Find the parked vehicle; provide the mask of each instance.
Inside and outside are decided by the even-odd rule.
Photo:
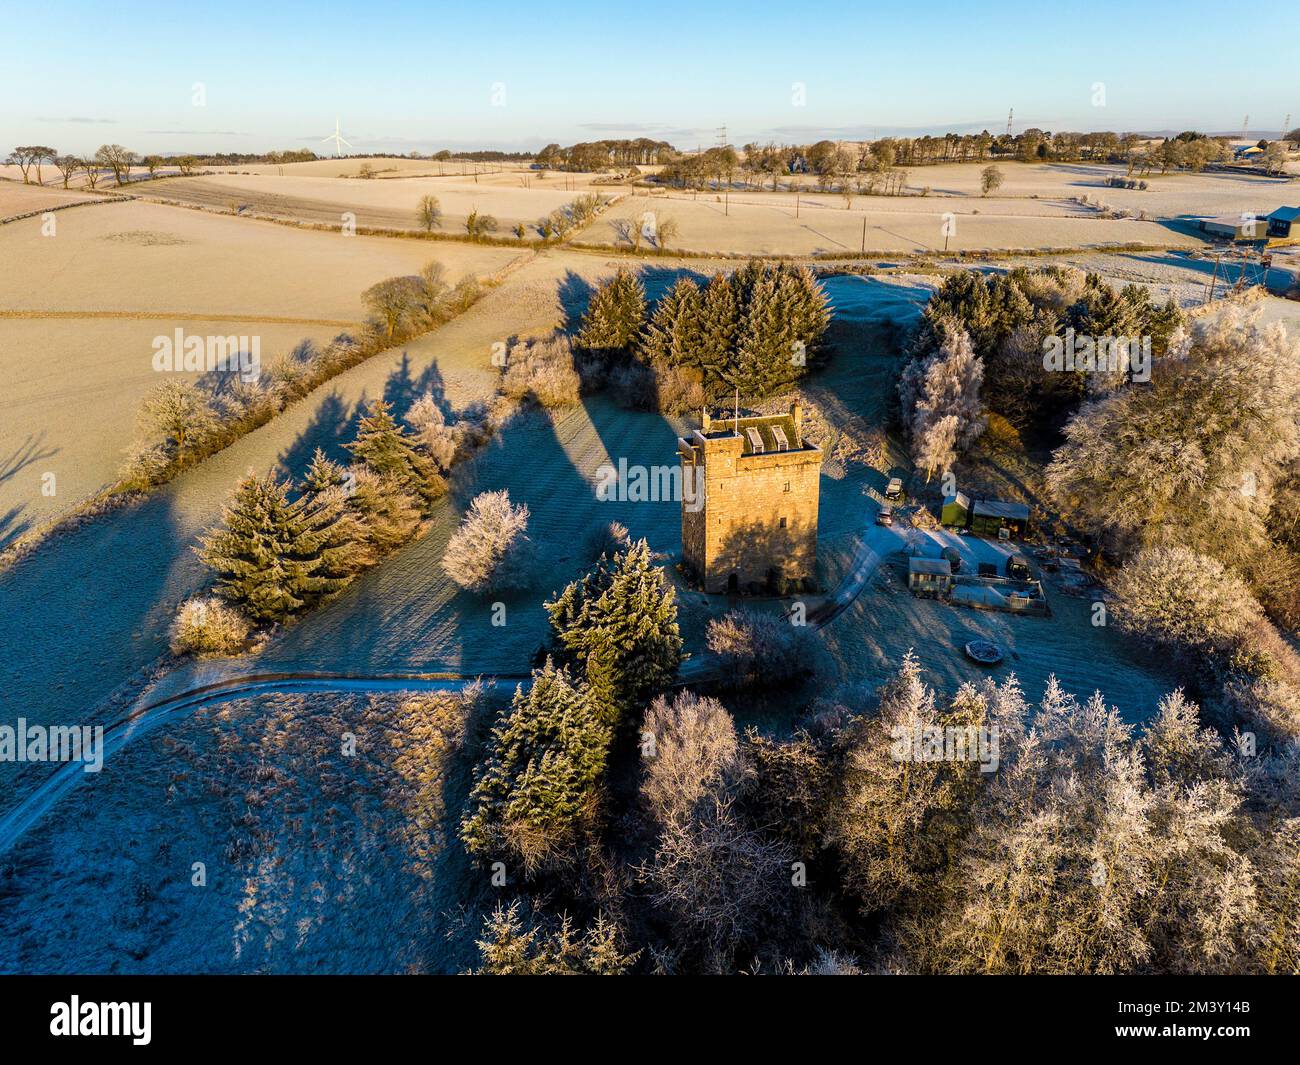
[[[892,506],[884,506],[878,513],[876,519],[876,524],[884,526],[892,526],[894,522],[894,514]]]
[[[885,498],[890,501],[896,501],[901,500],[903,493],[903,486],[901,478],[897,477],[892,477],[888,483],[885,492]]]

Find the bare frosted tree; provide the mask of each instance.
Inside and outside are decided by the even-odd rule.
[[[447,424],[442,410],[431,391],[427,391],[410,407],[405,419],[414,431],[417,442],[444,473],[453,466],[458,444],[458,434],[453,426]]]
[[[674,217],[665,217],[657,220],[655,228],[655,239],[657,247],[664,250],[670,242],[676,240],[680,232],[680,225]]]
[[[213,426],[215,418],[207,397],[199,389],[189,382],[173,380],[159,386],[146,396],[141,411],[143,422],[153,432],[162,434],[180,450],[197,441]]]
[[[1175,541],[1231,564],[1269,549],[1265,523],[1279,473],[1300,454],[1300,437],[1294,412],[1300,408],[1300,347],[1279,324],[1261,325],[1257,315],[1226,303],[1208,315],[1193,319],[1171,342],[1167,356],[1154,361],[1149,385],[1125,389],[1082,408],[1064,429],[1065,440],[1047,469],[1047,487],[1072,519],[1126,549]]]
[[[944,329],[944,340],[937,350],[925,358],[908,366],[900,382],[900,393],[910,428],[917,461],[927,470],[927,481],[938,470],[947,469],[983,432],[987,424],[980,393],[983,376],[983,361],[976,356],[968,334],[954,323]]]
[[[64,188],[68,188],[69,182],[76,172],[82,168],[83,162],[79,157],[71,155],[60,155],[54,161],[61,174]]]
[[[643,797],[657,823],[664,825],[687,816],[706,795],[736,781],[742,773],[739,743],[734,722],[721,703],[715,699],[684,691],[671,700],[665,696],[658,697],[647,711],[642,737],[645,771],[641,789]]]

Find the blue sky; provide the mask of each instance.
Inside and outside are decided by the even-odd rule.
[[[733,143],[1005,128],[1008,108],[1015,107],[1015,129],[1237,130],[1248,112],[1252,129],[1276,131],[1289,111],[1300,125],[1300,4],[1262,0],[1245,10],[1222,3],[1046,0],[1033,4],[983,0],[804,5],[784,2],[631,4],[613,0],[493,0],[475,3],[246,3],[95,3],[6,4],[4,60],[0,64],[0,153],[17,143],[43,142],[65,151],[84,151],[110,140],[142,152],[316,147],[337,119],[359,150],[428,150],[465,147],[536,148],[548,142],[645,135],[687,148],[714,142],[716,127],[727,125]],[[1097,83],[1104,85],[1104,106],[1093,105]],[[205,90],[203,106],[194,104],[196,82]]]

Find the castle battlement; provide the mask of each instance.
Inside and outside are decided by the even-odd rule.
[[[684,476],[703,489],[703,505],[683,509],[683,561],[690,577],[707,592],[766,592],[786,594],[814,580],[822,450],[804,439],[801,406],[796,400],[785,414],[716,419],[704,412],[701,427],[677,442]]]

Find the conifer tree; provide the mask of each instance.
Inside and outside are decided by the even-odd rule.
[[[707,386],[713,394],[720,394],[732,357],[733,346],[739,325],[739,310],[735,292],[727,278],[719,272],[709,282],[702,295],[701,340],[696,363],[704,375]]]
[[[658,307],[647,337],[647,349],[657,355],[668,347],[663,338],[678,336],[676,349],[685,365],[701,370],[709,393],[716,399],[729,398],[737,387],[746,397],[760,397],[785,388],[802,376],[819,348],[830,319],[828,300],[810,271],[785,264],[771,265],[754,259],[729,276],[715,274],[698,298],[698,308],[688,289],[679,294],[680,282]],[[674,333],[674,319],[682,320],[680,336]]]
[[[623,947],[623,932],[617,923],[599,912],[593,925],[583,933],[576,932],[566,914],[555,922],[524,921],[517,900],[507,908],[500,904],[484,919],[483,938],[477,940],[481,964],[474,975],[621,975],[627,973],[639,958],[640,951],[628,953]]]
[[[348,473],[342,465],[328,458],[322,449],[317,447],[314,452],[312,460],[300,483],[300,490],[305,494],[314,495],[332,488],[340,488],[345,486],[348,480]]]
[[[678,626],[675,593],[653,561],[647,540],[641,539],[613,557],[604,556],[587,575],[569,584],[555,600],[546,604],[557,640],[572,659],[585,667],[587,680],[604,720],[612,726],[639,708],[675,676],[681,657],[682,642]]]
[[[385,554],[408,542],[420,524],[422,516],[418,501],[391,479],[379,475],[365,467],[355,471],[355,486],[350,499],[350,505],[363,524],[366,539],[377,554]]]
[[[389,479],[427,505],[445,493],[446,485],[429,457],[417,448],[416,442],[392,416],[390,404],[383,400],[375,400],[368,411],[360,418],[355,438],[347,446],[354,456],[376,474]]]
[[[375,561],[375,552],[371,549],[366,524],[350,503],[357,477],[327,457],[318,447],[300,485],[303,497],[314,520],[322,521],[330,533],[322,551],[324,562],[321,572],[326,577],[348,579]]]
[[[339,536],[342,514],[337,507],[322,509],[311,506],[307,499],[289,500],[289,485],[269,473],[263,477],[250,476],[241,482],[224,512],[224,525],[202,537],[198,552],[205,565],[217,575],[217,594],[241,607],[246,615],[257,621],[280,621],[347,583],[346,577],[330,576],[340,559],[332,553],[331,542]]]
[[[578,347],[608,356],[629,354],[635,347],[646,320],[646,301],[644,288],[639,278],[625,268],[620,268],[614,277],[602,284],[593,295],[583,318],[578,338]]]
[[[641,340],[640,355],[644,362],[670,366],[698,366],[704,339],[704,313],[703,294],[695,281],[689,278],[679,279],[657,306]]]
[[[832,836],[846,857],[845,878],[870,909],[885,908],[918,891],[938,859],[936,841],[928,830],[935,815],[947,802],[944,764],[919,759],[914,747],[922,736],[943,724],[933,691],[924,683],[918,658],[909,650],[898,671],[882,689],[878,713],[855,722],[848,741],[841,793],[833,815]]]
[[[485,761],[476,772],[469,810],[460,828],[467,850],[483,857],[505,856],[521,859],[529,870],[551,865],[571,849],[595,814],[601,778],[606,764],[611,735],[585,686],[574,681],[565,667],[556,667],[549,658],[543,668],[534,672],[531,686],[517,688],[510,711],[492,733]]]

